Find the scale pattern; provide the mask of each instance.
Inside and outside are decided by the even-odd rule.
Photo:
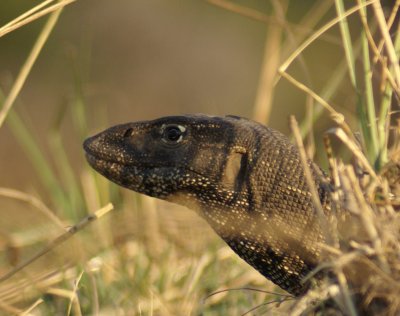
[[[224,241],[243,259],[267,278],[293,295],[301,295],[307,288],[309,283],[301,281],[321,260],[321,244],[325,242],[324,234],[314,208],[304,174],[298,151],[283,134],[250,120],[234,116],[216,117],[201,115],[165,117],[151,121],[143,121],[114,126],[86,140],[84,144],[88,161],[93,168],[115,183],[144,194],[184,205],[198,212]],[[329,192],[319,178],[321,173],[315,163],[309,162],[325,213],[329,216]]]

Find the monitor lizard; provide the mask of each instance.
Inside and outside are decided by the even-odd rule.
[[[203,115],[167,116],[156,120],[135,122],[114,126],[88,139],[83,143],[88,162],[96,171],[117,184],[140,193],[186,206],[194,210],[207,221],[219,236],[243,259],[267,278],[291,294],[300,296],[308,287],[310,282],[303,282],[306,275],[321,262],[322,251],[320,245],[325,242],[324,233],[312,202],[297,148],[282,133],[253,121],[235,116],[216,117]],[[308,161],[324,211],[329,216],[330,194],[321,177],[319,167]]]

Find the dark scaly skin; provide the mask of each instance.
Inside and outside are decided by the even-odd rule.
[[[226,243],[243,259],[266,277],[293,295],[301,295],[309,285],[301,280],[321,261],[321,250],[319,245],[325,241],[323,233],[310,197],[298,151],[283,134],[252,121],[232,116],[214,117],[200,115],[166,117],[151,121],[143,121],[114,126],[86,140],[84,144],[88,161],[94,169],[115,183],[141,193],[187,206],[197,211]],[[309,162],[323,207],[328,212],[328,193],[320,182],[315,164]]]

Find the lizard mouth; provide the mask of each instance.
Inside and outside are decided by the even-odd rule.
[[[91,166],[95,166],[97,164],[101,162],[102,163],[113,163],[108,161],[107,161],[103,159],[99,158],[95,155],[89,152],[87,152],[85,153],[86,159]]]
[[[86,158],[89,164],[94,168],[101,173],[102,170],[98,170],[99,167],[103,168],[107,168],[126,165],[126,164],[121,161],[119,161],[110,156],[103,153],[102,148],[99,144],[101,144],[98,139],[102,139],[96,135],[85,140],[83,144],[84,149],[86,154]]]
[[[104,175],[106,170],[111,171],[120,171],[125,166],[122,164],[117,162],[104,159],[97,156],[89,152],[86,152],[86,158],[89,164],[97,171]]]
[[[143,174],[144,170],[139,168],[134,165],[127,165],[120,162],[113,161],[104,159],[97,156],[89,152],[86,153],[86,158],[88,162],[95,170],[108,179],[117,184],[127,188],[135,191],[139,191],[143,183],[144,178]]]

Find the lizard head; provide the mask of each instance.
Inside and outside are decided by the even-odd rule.
[[[232,121],[241,119],[234,117],[214,117],[199,115],[191,116],[170,116],[151,121],[143,121],[124,124],[115,126],[87,139],[84,143],[87,159],[93,168],[112,181],[129,189],[155,197],[186,205],[193,200],[205,199],[205,192],[207,192],[207,199],[214,198],[216,203],[233,195],[236,191],[240,191],[241,180],[245,172],[246,162],[245,147],[240,142],[244,135]]]
[[[236,117],[214,117],[198,115],[172,116],[149,121],[134,122],[112,127],[86,140],[84,144],[88,161],[94,169],[115,183],[137,192],[187,206],[199,212],[234,251],[268,278],[293,294],[300,294],[306,287],[300,282],[316,263],[321,251],[315,245],[323,239],[319,224],[314,215],[312,202],[303,176],[303,172],[296,148],[280,133],[254,122]]]

